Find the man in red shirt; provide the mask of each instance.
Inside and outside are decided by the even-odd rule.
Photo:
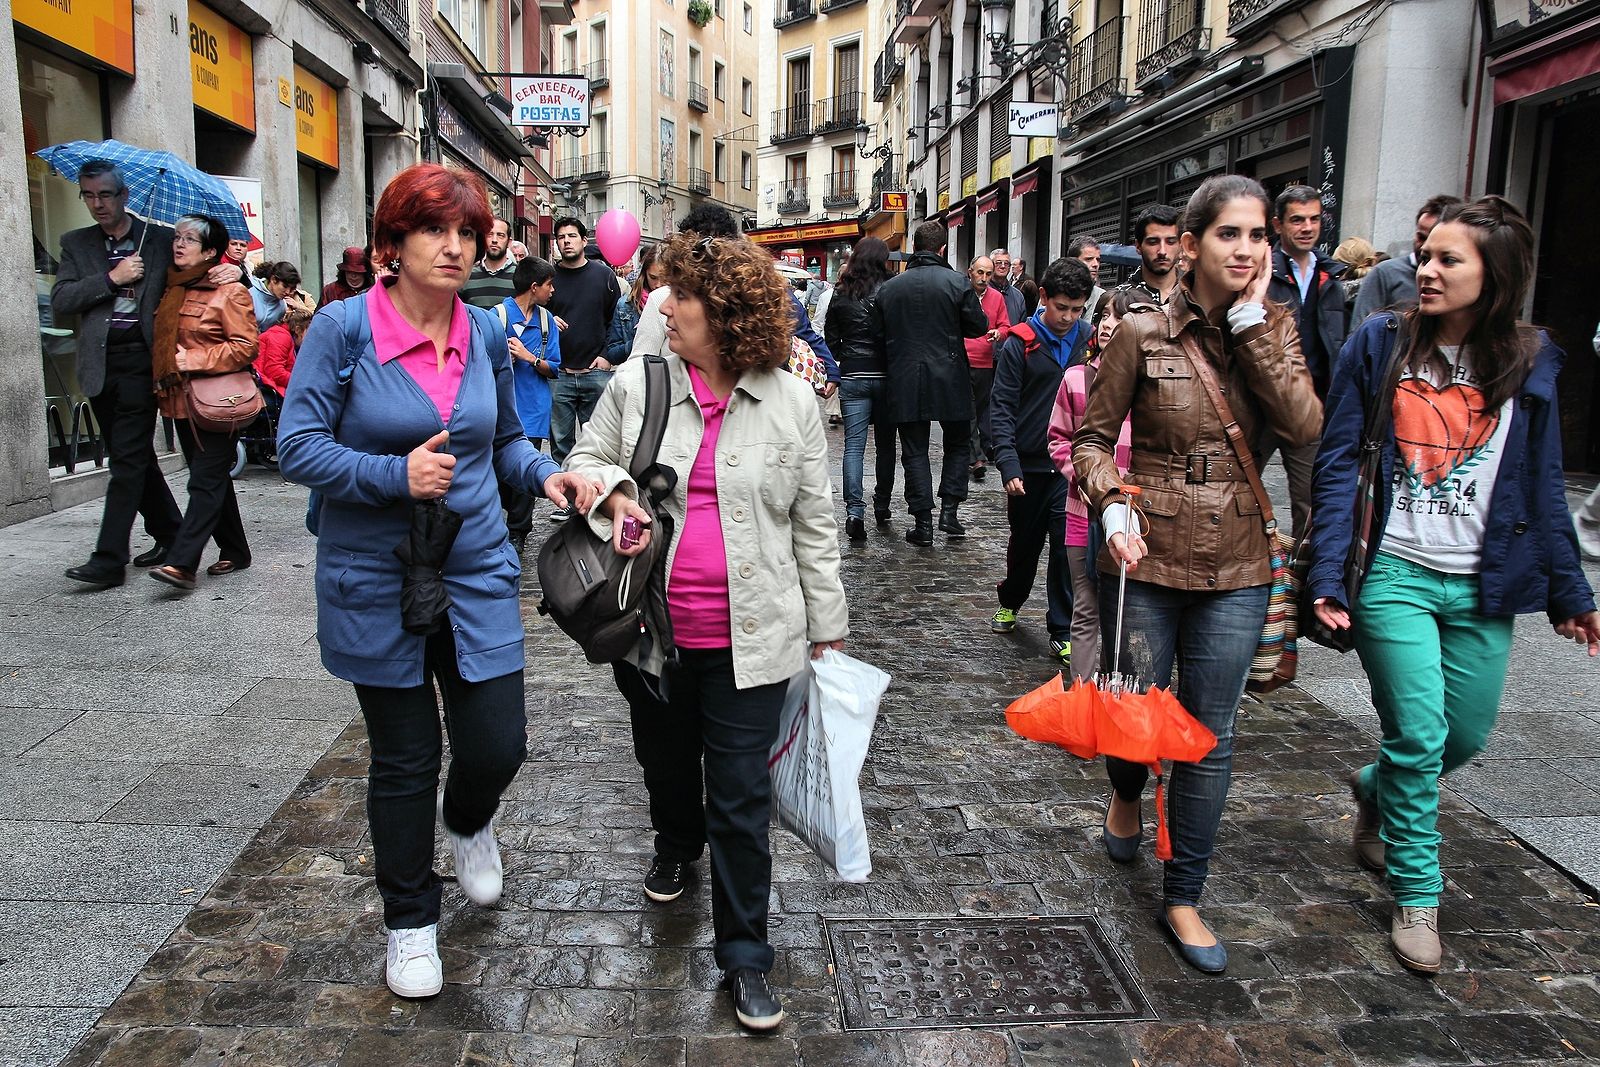
[[[974,481],[981,481],[987,474],[986,462],[994,458],[994,448],[990,417],[990,396],[994,375],[994,344],[1004,335],[1011,324],[1005,299],[1000,292],[990,284],[994,274],[994,265],[989,257],[980,255],[971,262],[967,273],[984,313],[989,331],[979,337],[963,339],[970,368],[974,405],[971,475]]]

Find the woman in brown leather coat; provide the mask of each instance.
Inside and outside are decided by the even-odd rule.
[[[1265,299],[1270,273],[1267,196],[1257,181],[1232,175],[1210,178],[1194,193],[1183,216],[1181,243],[1191,266],[1166,308],[1136,306],[1110,340],[1074,442],[1073,460],[1085,499],[1100,510],[1109,541],[1099,560],[1108,663],[1120,563],[1128,564],[1122,666],[1143,684],[1167,686],[1176,661],[1181,704],[1217,735],[1217,746],[1201,762],[1174,764],[1167,796],[1173,858],[1165,864],[1161,925],[1191,967],[1216,974],[1226,968],[1227,952],[1197,912],[1229,783],[1234,718],[1267,610],[1270,576],[1269,547],[1259,507],[1183,341],[1190,337],[1211,367],[1248,442],[1269,428],[1290,444],[1312,443],[1320,432],[1322,411],[1301,355],[1293,315]],[[1132,862],[1142,835],[1141,793],[1148,773],[1142,765],[1107,759],[1113,791],[1104,827],[1104,844],[1113,861]],[[1133,526],[1112,451],[1124,419],[1132,414],[1132,462],[1126,479],[1140,488]]]
[[[150,578],[185,591],[196,588],[196,572],[205,543],[215,534],[222,556],[207,572],[214,576],[249,567],[251,558],[230,475],[236,452],[234,436],[201,429],[190,420],[183,382],[189,375],[226,373],[247,368],[257,355],[258,327],[248,287],[236,284],[216,285],[206,274],[221,261],[229,240],[224,224],[210,216],[193,215],[180,218],[174,226],[173,265],[168,271],[168,286],[156,313],[152,356],[154,385],[162,415],[175,419],[178,439],[189,468],[189,498],[180,529],[167,551],[165,564],[151,569]]]

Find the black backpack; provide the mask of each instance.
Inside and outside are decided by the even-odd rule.
[[[637,355],[631,358],[645,360],[644,420],[628,472],[642,492],[639,503],[651,514],[650,540],[646,550],[631,558],[618,555],[610,543],[595,536],[582,516],[574,514],[543,543],[536,564],[542,595],[537,611],[552,618],[563,631],[581,646],[589,662],[600,664],[621,661],[643,641],[658,643],[671,660],[674,648],[666,601],[664,565],[673,534],[673,521],[660,505],[676,485],[677,473],[656,463],[671,404],[668,368],[662,357]]]

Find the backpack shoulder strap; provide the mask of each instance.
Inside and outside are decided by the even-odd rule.
[[[1024,340],[1024,352],[1029,352],[1038,346],[1039,342],[1031,323],[1026,321],[1009,327],[1009,335]]]
[[[494,307],[503,328],[509,329],[509,321],[508,314],[503,301]]]
[[[495,330],[495,320],[488,310],[465,304],[471,318],[474,330],[478,332],[483,341],[492,367],[496,374],[510,371],[510,359],[509,350],[503,329]]]
[[[343,329],[345,344],[344,355],[335,379],[343,387],[348,388],[367,345],[371,339],[371,330],[364,295],[339,301],[343,317]]]

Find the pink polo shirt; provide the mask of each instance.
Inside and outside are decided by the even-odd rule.
[[[470,331],[468,312],[458,297],[455,301],[445,351],[444,369],[440,371],[437,349],[430,339],[407,322],[393,305],[388,290],[392,282],[386,281],[371,288],[365,297],[376,355],[380,365],[399,358],[402,366],[435,405],[442,423],[448,428],[463,375]]]
[[[668,592],[668,604],[675,643],[681,647],[702,649],[731,647],[731,629],[726,552],[716,487],[716,448],[728,401],[718,400],[693,366],[687,367],[695,399],[699,403],[704,421],[704,434],[688,479],[686,510],[671,571]]]

